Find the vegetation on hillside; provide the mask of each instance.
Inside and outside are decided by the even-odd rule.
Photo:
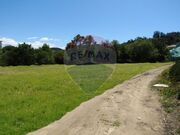
[[[180,42],[180,32],[173,32],[165,34],[161,32],[156,31],[153,36],[152,38],[140,37],[139,37],[134,40],[130,40],[127,42],[121,44],[117,41],[116,40],[112,41],[112,44],[115,46],[117,54],[117,61],[118,63],[137,62],[155,62],[159,61],[160,62],[167,61],[171,60],[169,53],[169,51],[167,48],[168,45],[176,44],[176,43]]]
[[[176,61],[175,66],[174,64],[170,70],[169,75],[170,80],[171,78],[171,82],[180,82],[180,61]]]
[[[103,46],[113,46],[117,55],[117,63],[133,63],[152,62],[159,62],[170,61],[171,59],[169,51],[167,47],[168,46],[180,42],[180,32],[175,32],[167,33],[167,34],[157,31],[155,31],[153,36],[152,38],[140,37],[135,38],[137,39],[132,40],[132,39],[127,42],[121,44],[116,40],[111,41],[113,42],[105,41],[100,42],[102,43],[97,43]],[[93,36],[90,35],[86,36],[76,35],[72,41],[67,44],[66,49],[72,48],[79,45],[92,45],[97,44],[93,37]]]
[[[98,44],[105,46],[113,46],[116,52],[117,56],[117,63],[132,63],[153,62],[159,62],[170,61],[171,59],[169,54],[169,50],[167,48],[168,45],[177,44],[175,43],[180,42],[180,32],[173,32],[165,34],[161,32],[156,31],[153,36],[152,38],[140,37],[135,38],[137,39],[132,39],[124,43],[119,43],[116,39],[111,42],[107,41],[103,41],[103,42]],[[32,46],[28,44],[24,43],[23,44],[19,44],[19,46],[18,47],[10,46],[6,46],[2,48],[0,46],[0,65],[3,66],[7,66],[14,65],[12,66],[20,65],[49,64],[62,64],[63,60],[64,50],[56,48],[51,48],[46,44],[45,44],[41,47],[37,49],[32,48]],[[82,36],[78,34],[76,37],[67,44],[66,49],[71,48],[78,45],[92,45],[97,44],[92,35],[84,36]]]
[[[45,44],[41,47],[37,49],[34,49],[31,45],[24,43],[23,44],[19,44],[18,47],[12,46],[6,46],[2,48],[0,48],[0,65],[3,66],[11,66],[24,65],[28,65],[39,64],[37,65],[46,64],[61,64],[63,63],[63,59],[64,51],[60,49],[52,48],[51,48],[46,44]]]

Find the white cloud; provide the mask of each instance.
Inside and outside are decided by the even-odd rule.
[[[31,44],[33,48],[37,48],[42,47],[43,44],[47,44],[51,47],[56,47],[58,46],[52,43],[41,41],[35,41],[33,42],[26,42],[27,44]]]
[[[2,41],[2,45],[5,46],[10,45],[14,46],[18,46],[19,43],[21,44],[25,42],[25,43],[30,44],[31,44],[33,48],[38,48],[42,46],[42,45],[46,43],[47,44],[51,47],[58,47],[58,45],[56,45],[57,41],[58,41],[60,40],[46,37],[38,38],[40,37],[30,37],[26,39],[30,41],[21,41],[19,42],[15,40],[15,39],[3,37],[0,37],[0,41]]]
[[[39,38],[40,37],[29,37],[26,39],[31,40],[35,40]]]
[[[42,46],[42,45],[46,43],[47,44],[51,47],[57,47],[57,45],[56,45],[52,42],[57,41],[57,39],[46,37],[42,37],[40,38],[39,38],[33,41],[29,42],[27,42],[27,43],[32,45],[34,48],[38,48]]]
[[[2,45],[5,46],[12,45],[13,46],[17,46],[18,44],[19,43],[15,40],[11,38],[2,37],[1,39],[0,37],[0,41],[2,41]]]
[[[46,37],[42,37],[38,40],[43,41],[59,41],[59,39],[51,38]]]
[[[42,41],[49,41],[51,40],[47,37],[43,37],[38,40]]]

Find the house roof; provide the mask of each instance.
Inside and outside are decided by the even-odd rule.
[[[176,45],[171,45],[167,46],[168,49],[175,48],[176,48]]]

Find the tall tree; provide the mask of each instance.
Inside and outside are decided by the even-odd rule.
[[[132,61],[133,62],[151,62],[151,58],[154,57],[153,54],[154,48],[153,44],[151,40],[143,39],[137,39],[136,41],[129,46],[129,54]]]
[[[153,38],[161,38],[165,36],[165,34],[164,33],[159,31],[155,31],[153,35]]]
[[[54,63],[54,60],[52,51],[49,46],[50,45],[44,44],[43,46],[36,50],[36,60],[37,64],[50,64]]]
[[[6,66],[10,66],[11,65],[15,66],[19,64],[18,61],[18,51],[17,47],[11,46],[5,46],[4,48],[3,46],[1,60],[1,65]]]
[[[18,48],[17,49],[17,53],[18,57],[17,62],[18,60],[18,65],[31,65],[35,63],[35,59],[34,50],[31,45],[24,43],[23,44],[19,44]]]

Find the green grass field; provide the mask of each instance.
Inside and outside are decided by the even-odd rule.
[[[103,65],[95,65],[73,66],[55,65],[33,66],[2,67],[0,67],[0,135],[22,135],[47,125],[55,120],[60,119],[66,112],[70,111],[76,107],[81,103],[97,95],[102,93],[106,90],[138,74],[150,69],[165,65],[166,63],[156,63],[154,64],[146,63],[144,64],[125,64]]]

